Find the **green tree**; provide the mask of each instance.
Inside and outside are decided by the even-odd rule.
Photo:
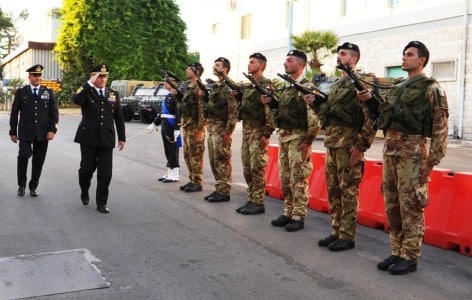
[[[4,14],[0,7],[0,58],[2,58],[9,54],[12,50],[14,45],[14,38],[13,40],[15,28],[13,24],[11,18]]]
[[[64,71],[63,82],[64,91],[60,101],[64,101],[71,96],[79,84],[88,78],[88,70],[98,64],[106,63],[110,68],[110,81],[114,79],[126,79],[155,80],[162,79],[159,69],[165,69],[182,76],[191,57],[188,53],[185,32],[186,26],[179,16],[179,9],[173,0],[64,0],[61,15],[62,23],[55,50],[59,61]]]
[[[311,58],[309,62],[309,66],[314,76],[321,73],[320,67],[322,66],[321,60],[326,57],[336,52],[336,48],[339,42],[339,38],[334,32],[330,31],[304,31],[301,35],[297,36],[292,36],[292,43],[295,48],[303,51],[307,53]]]

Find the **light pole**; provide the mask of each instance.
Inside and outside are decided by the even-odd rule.
[[[288,26],[288,51],[292,50],[292,45],[291,38],[293,34],[293,8],[294,0],[290,0],[289,7]]]

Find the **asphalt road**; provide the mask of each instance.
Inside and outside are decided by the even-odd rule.
[[[235,213],[235,208],[247,201],[239,151],[241,134],[239,125],[233,139],[233,170],[234,184],[230,202],[210,204],[202,198],[213,190],[214,181],[206,161],[204,192],[188,194],[178,190],[181,184],[187,182],[185,165],[181,154],[181,183],[165,184],[156,181],[166,170],[160,133],[144,134],[145,125],[137,122],[127,123],[128,142],[124,150],[115,152],[114,169],[109,201],[110,214],[104,216],[95,210],[93,192],[90,206],[85,207],[80,203],[77,173],[80,158],[79,145],[72,142],[80,116],[61,116],[59,130],[55,140],[49,144],[49,150],[38,190],[40,197],[16,197],[16,167],[17,145],[10,142],[7,135],[9,116],[0,114],[0,125],[5,135],[0,140],[1,173],[0,192],[0,256],[4,258],[22,255],[84,248],[101,261],[95,263],[105,280],[111,283],[110,288],[89,290],[41,297],[37,299],[429,299],[470,299],[472,292],[472,258],[452,251],[424,245],[417,272],[402,276],[393,276],[376,269],[376,263],[389,255],[388,235],[381,230],[359,226],[355,249],[347,252],[333,253],[317,246],[315,242],[330,232],[329,215],[310,210],[303,230],[295,233],[272,227],[269,222],[282,213],[282,201],[267,197],[265,215],[245,216]],[[452,143],[448,155],[440,167],[458,171],[472,171],[471,149]],[[381,141],[377,141],[366,156],[380,159]],[[322,151],[322,140],[315,140],[314,148]]]

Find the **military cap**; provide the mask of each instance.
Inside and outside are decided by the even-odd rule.
[[[204,69],[201,63],[197,62],[193,62],[191,63],[187,66],[191,68],[195,71],[198,72],[198,76],[201,76],[204,71]]]
[[[98,73],[101,75],[108,75],[109,73],[109,69],[107,65],[103,64],[101,65],[99,65],[90,70],[90,72],[92,76]]]
[[[352,43],[346,42],[337,47],[337,52],[342,49],[344,49],[354,51],[358,53],[360,56],[360,50],[358,46],[358,45]]]
[[[287,53],[287,56],[294,56],[299,58],[305,61],[306,63],[307,59],[307,55],[303,52],[299,50],[295,49],[291,50]]]
[[[254,53],[249,56],[249,59],[254,58],[267,62],[267,61],[266,57],[262,54],[258,52]]]
[[[42,71],[44,68],[42,65],[38,64],[35,65],[27,69],[26,72],[27,72],[31,73],[29,74],[42,75]]]

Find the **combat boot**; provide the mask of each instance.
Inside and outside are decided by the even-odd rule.
[[[392,255],[377,264],[377,269],[385,271],[389,269],[389,267],[390,267],[396,263],[397,263],[400,258],[401,257],[394,255]]]
[[[217,193],[217,191],[213,191],[212,193],[204,197],[204,200],[207,200],[213,196]]]
[[[318,245],[322,247],[328,247],[331,243],[335,242],[338,238],[339,237],[334,235],[330,235],[326,237],[322,239],[321,238],[318,242]]]
[[[352,249],[355,247],[355,242],[350,240],[344,239],[337,239],[337,240],[329,244],[328,249],[331,251],[343,251],[347,250]]]
[[[236,212],[241,213],[242,209],[246,208],[247,207],[253,203],[254,202],[248,201],[243,205],[241,206],[236,209]]]
[[[202,191],[202,186],[200,184],[191,182],[191,183],[187,185],[184,189],[185,192],[197,192]]]
[[[293,220],[288,224],[285,226],[285,230],[289,232],[295,232],[300,230],[304,228],[304,223],[303,219],[301,220]]]
[[[264,204],[260,204],[252,203],[251,201],[251,204],[241,210],[240,213],[244,215],[252,215],[265,213],[265,208]]]
[[[291,218],[284,215],[280,215],[278,218],[271,221],[271,224],[276,227],[284,227],[292,221],[292,219]]]
[[[417,267],[417,261],[415,260],[408,260],[401,257],[400,257],[395,264],[391,265],[388,270],[389,270],[390,274],[395,275],[403,275],[412,272],[416,271]]]
[[[208,202],[223,202],[230,201],[230,195],[227,195],[217,192],[215,194],[207,199]]]

